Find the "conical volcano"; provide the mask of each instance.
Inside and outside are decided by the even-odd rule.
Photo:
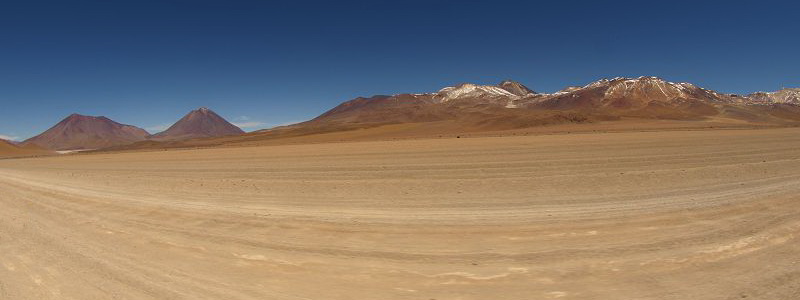
[[[214,137],[243,134],[244,131],[229,122],[208,108],[203,107],[192,111],[185,116],[165,131],[151,136],[151,139],[163,141],[166,140],[180,140],[196,138]]]

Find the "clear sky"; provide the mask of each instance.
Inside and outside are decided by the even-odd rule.
[[[102,115],[156,132],[198,107],[206,106],[250,130],[306,120],[350,98],[380,94],[430,92],[461,82],[493,84],[505,79],[517,80],[540,92],[553,92],[570,85],[583,85],[603,77],[653,75],[730,93],[777,90],[780,86],[800,86],[800,4],[796,1],[702,1],[485,1],[477,4],[464,1],[206,1],[202,0],[124,1],[0,1],[0,136],[23,139],[40,133],[71,113]]]

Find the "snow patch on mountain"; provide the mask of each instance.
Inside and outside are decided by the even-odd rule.
[[[772,92],[758,92],[747,96],[752,102],[759,104],[793,104],[800,105],[800,88],[785,88],[778,91]]]
[[[455,87],[446,87],[440,90],[437,94],[442,98],[442,102],[446,102],[452,100],[464,98],[491,97],[500,97],[519,98],[519,96],[515,95],[508,91],[497,86],[479,85],[469,83],[465,83]]]

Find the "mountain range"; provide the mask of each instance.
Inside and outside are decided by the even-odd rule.
[[[72,114],[46,131],[21,143],[21,145],[35,145],[46,149],[59,150],[88,150],[99,149],[123,145],[149,140],[158,141],[181,140],[197,138],[217,137],[229,135],[235,135],[245,133],[241,129],[233,125],[208,108],[200,108],[189,113],[165,131],[152,135],[143,129],[130,125],[121,124],[102,116],[98,117]]]
[[[329,126],[352,124],[425,122],[447,120],[455,120],[467,126],[484,127],[488,129],[508,129],[564,122],[590,122],[598,120],[612,120],[627,117],[658,119],[695,120],[714,117],[739,119],[753,122],[788,123],[800,121],[798,89],[787,89],[772,93],[757,93],[745,96],[718,93],[689,83],[674,83],[655,77],[603,79],[581,87],[569,87],[555,93],[538,93],[515,81],[504,81],[497,85],[479,85],[467,83],[441,89],[436,93],[385,95],[357,98],[343,103],[302,125]]]
[[[774,92],[760,92],[747,95],[724,94],[688,83],[675,83],[656,77],[621,78],[602,79],[583,86],[572,86],[554,93],[539,93],[518,82],[506,80],[496,85],[482,85],[467,83],[443,88],[436,93],[378,95],[370,97],[361,97],[344,102],[311,120],[285,127],[293,132],[307,134],[345,130],[390,124],[447,121],[454,122],[458,128],[469,128],[475,130],[502,130],[563,123],[587,123],[628,118],[684,120],[722,119],[764,124],[794,125],[800,123],[800,88],[789,88]],[[118,123],[104,117],[93,117],[73,114],[38,136],[25,141],[20,145],[33,145],[54,150],[97,149],[137,143],[149,145],[168,142],[241,135],[246,133],[206,107],[189,113],[165,131],[151,135],[141,128]]]

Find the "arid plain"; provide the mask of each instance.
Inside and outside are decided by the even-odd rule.
[[[800,128],[770,129],[667,130],[549,134],[521,136],[360,141],[70,155],[0,161],[0,299],[596,299],[799,299],[800,289]]]

